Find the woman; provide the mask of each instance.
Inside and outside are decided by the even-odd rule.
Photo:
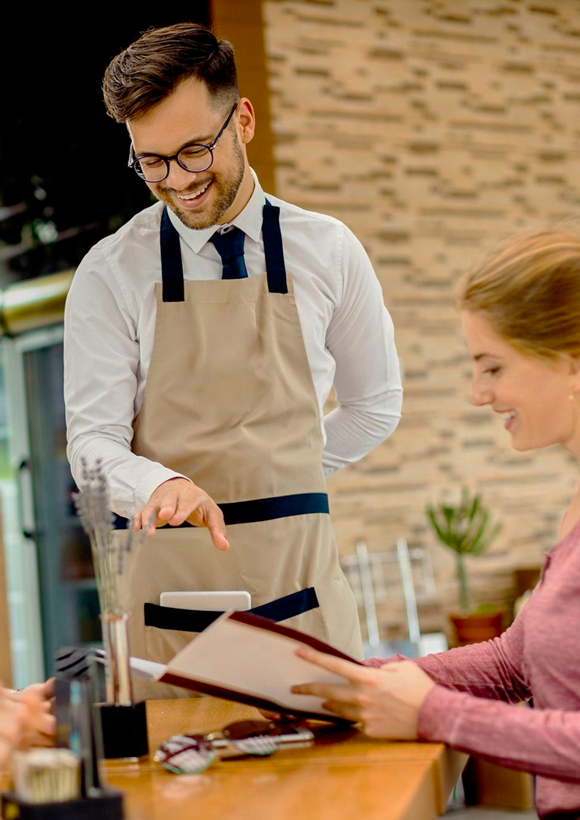
[[[54,745],[55,719],[50,713],[51,699],[53,695],[54,681],[52,679],[43,684],[34,684],[17,693],[11,690],[0,688],[0,771],[9,758],[11,753],[15,748],[24,747]]]
[[[347,679],[342,685],[303,684],[292,688],[294,692],[320,696],[335,714],[360,722],[368,736],[395,739],[439,741],[497,763],[537,774],[536,801],[539,817],[579,818],[580,806],[580,481],[562,520],[559,542],[548,552],[541,580],[514,623],[500,638],[411,661],[372,659],[366,668],[310,650],[299,651],[300,656]],[[514,449],[524,451],[562,443],[580,463],[580,238],[566,231],[544,231],[518,238],[462,279],[458,299],[465,338],[473,361],[472,402],[502,415]],[[516,708],[514,704],[533,698],[534,710]]]

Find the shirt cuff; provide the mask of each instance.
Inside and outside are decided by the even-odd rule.
[[[162,483],[175,478],[182,478],[194,483],[188,477],[163,467],[160,467],[153,470],[141,479],[136,488],[134,493],[135,511],[140,510],[147,504],[152,494]]]
[[[422,704],[418,717],[417,732],[419,740],[441,742],[450,744],[454,727],[459,711],[457,699],[464,699],[468,696],[463,693],[450,690],[440,685],[437,685],[430,690]]]

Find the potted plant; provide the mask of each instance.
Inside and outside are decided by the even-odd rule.
[[[426,511],[431,525],[438,540],[455,553],[457,578],[459,586],[461,614],[450,613],[450,617],[456,632],[458,643],[463,644],[487,640],[501,634],[502,628],[503,611],[492,605],[483,605],[474,610],[472,606],[465,561],[465,557],[481,554],[493,541],[501,529],[501,524],[492,522],[489,511],[484,507],[479,494],[470,495],[469,489],[464,485],[460,502],[455,506],[444,503],[435,506],[427,505]]]

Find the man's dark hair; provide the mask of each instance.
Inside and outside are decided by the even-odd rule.
[[[170,95],[183,80],[193,77],[205,83],[216,105],[235,102],[239,95],[233,47],[227,40],[218,40],[212,32],[203,25],[192,23],[181,23],[172,26],[148,30],[136,41],[114,58],[108,66],[104,75],[103,90],[107,113],[118,122],[123,123],[141,116]]]

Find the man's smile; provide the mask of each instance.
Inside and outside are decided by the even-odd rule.
[[[204,202],[207,196],[213,182],[213,180],[208,180],[202,187],[198,188],[195,192],[186,194],[179,194],[173,191],[173,196],[184,208],[197,207]]]

